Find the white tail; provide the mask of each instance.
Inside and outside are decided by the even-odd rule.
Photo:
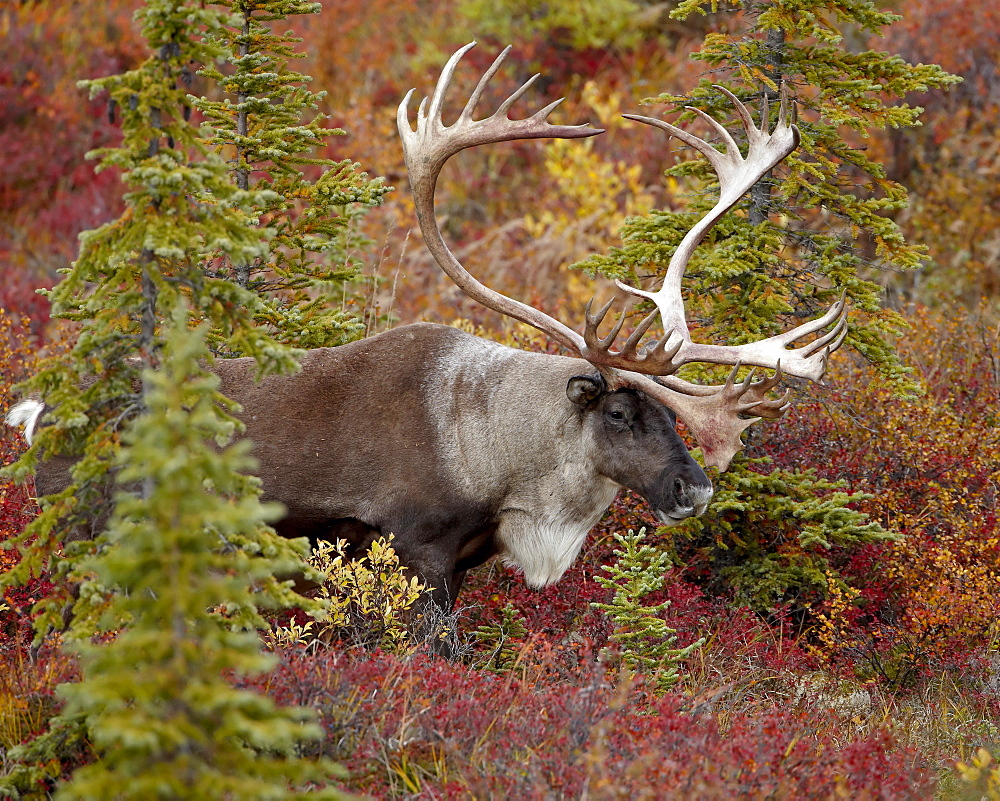
[[[18,403],[9,410],[5,418],[6,424],[12,427],[22,427],[25,438],[30,446],[32,443],[34,430],[38,419],[44,408],[44,404],[38,400],[28,399]]]

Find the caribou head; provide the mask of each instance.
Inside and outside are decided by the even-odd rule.
[[[748,142],[748,154],[744,157],[730,134],[715,119],[693,108],[723,139],[724,153],[689,132],[657,119],[634,115],[624,116],[674,135],[706,156],[718,176],[721,196],[715,207],[688,232],[672,256],[661,288],[654,293],[616,282],[623,291],[651,300],[656,307],[616,351],[615,346],[624,318],[603,338],[597,333],[614,300],[594,312],[589,302],[582,334],[543,312],[484,286],[463,267],[444,241],[434,215],[435,186],[442,167],[452,155],[469,147],[517,139],[590,137],[604,132],[586,125],[553,125],[546,120],[561,98],[524,119],[511,120],[507,113],[538,77],[533,76],[505,100],[488,118],[473,118],[486,86],[511,50],[506,47],[483,76],[456,121],[447,127],[441,117],[444,98],[460,59],[475,45],[474,41],[457,51],[446,64],[431,98],[420,103],[414,131],[409,120],[410,89],[398,109],[397,121],[420,228],[426,243],[439,266],[470,297],[489,308],[533,326],[593,365],[611,388],[627,388],[647,394],[675,412],[685,422],[702,451],[705,463],[726,471],[735,453],[742,448],[740,432],[761,418],[780,418],[789,403],[789,392],[776,399],[767,397],[785,375],[818,381],[824,373],[830,353],[841,345],[846,334],[846,306],[842,298],[823,316],[782,334],[751,343],[733,346],[693,343],[686,322],[681,286],[687,262],[708,231],[759,180],[798,146],[800,133],[789,117],[789,100],[783,86],[777,123],[770,133],[766,104],[759,129],[744,105],[726,89],[718,87],[731,100],[743,124]],[[693,361],[734,366],[724,386],[695,385],[674,375],[680,367]],[[753,370],[741,381],[735,380],[740,366],[760,367],[774,372],[755,381]],[[658,315],[662,319],[663,336],[639,346]],[[829,328],[825,333],[797,348],[789,348],[794,342]]]

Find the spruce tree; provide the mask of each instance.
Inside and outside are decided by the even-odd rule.
[[[245,445],[225,447],[239,426],[210,372],[211,350],[255,356],[263,373],[296,369],[295,352],[254,325],[269,309],[257,293],[205,267],[216,263],[261,264],[269,258],[277,231],[258,223],[261,211],[278,203],[274,187],[241,187],[223,158],[205,143],[213,135],[191,125],[192,64],[209,64],[225,54],[218,46],[234,23],[229,14],[189,0],[149,0],[136,16],[153,54],[133,71],[82,83],[94,93],[108,93],[110,113],[122,115],[122,144],[94,154],[102,168],[118,167],[129,188],[122,217],[81,237],[80,256],[51,294],[54,315],[80,322],[80,334],[68,361],[49,360],[24,389],[39,392],[52,407],[29,453],[10,472],[16,476],[30,472],[41,452],[77,455],[72,487],[41,501],[42,513],[17,541],[24,558],[3,580],[8,585],[47,568],[62,591],[40,603],[39,638],[57,621],[71,585],[78,589],[67,639],[80,652],[83,681],[62,690],[68,705],[37,740],[7,755],[14,765],[2,789],[35,791],[70,747],[88,737],[101,758],[67,785],[62,796],[73,798],[296,798],[297,787],[330,780],[333,767],[296,758],[295,746],[320,734],[302,710],[278,709],[264,698],[232,690],[223,677],[268,669],[255,628],[263,625],[260,608],[318,605],[293,593],[276,575],[309,572],[306,542],[281,539],[266,524],[275,512],[260,505],[258,481],[249,478]]]
[[[733,25],[733,33],[709,33],[694,58],[709,64],[708,74],[687,97],[662,95],[647,102],[692,106],[715,117],[739,140],[742,128],[729,101],[714,85],[724,86],[760,114],[766,98],[774,108],[782,83],[791,89],[798,111],[801,145],[711,230],[689,263],[685,283],[686,312],[695,339],[732,345],[760,339],[795,326],[805,316],[819,316],[843,293],[849,303],[849,333],[844,347],[869,360],[878,377],[904,392],[916,389],[891,343],[906,326],[902,316],[882,306],[876,271],[917,268],[923,251],[906,243],[890,214],[906,204],[906,189],[888,179],[884,167],[868,158],[863,141],[880,128],[917,125],[920,109],[887,102],[911,92],[943,87],[957,80],[934,65],[910,65],[898,56],[847,46],[844,31],[874,35],[899,17],[878,10],[872,1],[814,0],[748,0],[722,10],[719,3],[684,0],[671,14],[681,20],[697,13],[742,14],[743,27]],[[717,501],[705,520],[723,515],[721,528],[703,520],[686,524],[686,533],[701,536],[700,545],[714,549],[713,560],[732,568],[728,575],[759,602],[781,585],[795,597],[797,572],[811,586],[827,567],[826,555],[833,543],[849,546],[889,535],[849,510],[850,497],[800,471],[780,471],[765,478],[737,460],[728,473],[719,476]],[[677,243],[717,200],[716,180],[706,160],[699,158],[672,166],[667,176],[689,182],[690,212],[656,211],[628,220],[621,231],[623,245],[576,265],[636,284],[650,277],[661,278]],[[819,521],[800,528],[795,556],[768,558],[768,548],[787,540],[787,512],[796,520]],[[793,509],[769,503],[769,494],[782,485],[792,488]],[[717,381],[721,375],[711,368],[695,367],[689,376]],[[752,588],[779,565],[783,577],[769,587]],[[696,120],[693,111],[680,114],[681,125]],[[843,507],[843,515],[830,515],[829,503]]]
[[[654,605],[646,605],[645,598],[662,589],[666,580],[665,573],[671,566],[668,554],[644,542],[647,531],[643,528],[637,533],[630,529],[626,535],[614,533],[615,540],[623,547],[614,550],[615,564],[602,566],[606,576],[595,575],[593,580],[607,589],[615,591],[610,603],[595,602],[590,605],[606,613],[614,626],[610,640],[618,649],[620,661],[632,671],[652,677],[659,692],[664,692],[680,680],[680,663],[704,643],[704,637],[682,649],[675,646],[676,630],[669,627],[662,617],[670,605],[669,599]]]
[[[206,329],[189,329],[187,309],[179,303],[164,338],[162,367],[145,375],[144,411],[123,434],[123,445],[117,457],[121,482],[143,487],[142,493],[120,492],[105,537],[106,549],[85,559],[79,567],[110,592],[100,618],[97,640],[78,645],[84,673],[81,683],[62,686],[66,719],[85,719],[90,742],[101,759],[77,770],[56,797],[85,799],[340,798],[335,789],[305,791],[336,776],[334,765],[296,757],[298,744],[322,738],[322,732],[306,709],[278,709],[271,699],[233,688],[226,677],[267,671],[277,658],[263,653],[257,631],[233,622],[254,613],[260,600],[254,586],[272,580],[276,560],[258,558],[237,544],[255,538],[258,527],[281,512],[258,502],[255,481],[244,474],[252,465],[246,440],[221,450],[214,443],[229,439],[233,426],[219,413],[218,378],[198,365],[211,356],[205,344]]]
[[[352,232],[363,207],[377,205],[390,189],[381,178],[371,179],[351,160],[335,161],[311,155],[330,137],[346,132],[323,127],[324,116],[315,112],[326,93],[308,90],[309,77],[289,68],[290,60],[305,57],[293,47],[302,39],[272,31],[272,26],[290,16],[319,13],[321,4],[299,0],[225,0],[219,4],[232,10],[234,19],[209,40],[227,52],[227,71],[208,64],[199,72],[219,84],[225,99],[214,101],[202,98],[193,103],[213,126],[208,142],[231,161],[233,178],[240,190],[256,190],[253,216],[268,235],[270,249],[249,259],[227,256],[213,263],[211,271],[259,294],[262,303],[254,318],[278,340],[301,347],[333,346],[359,337],[364,329],[358,317],[338,307],[347,291],[342,284],[358,274],[350,248],[359,245]],[[318,173],[311,181],[303,171]]]

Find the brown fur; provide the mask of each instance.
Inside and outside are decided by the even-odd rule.
[[[254,380],[255,362],[251,359],[220,360],[214,367],[224,394],[239,403],[263,485],[263,500],[282,502],[288,512],[275,526],[282,535],[347,540],[356,551],[379,536],[393,534],[401,562],[434,587],[434,600],[446,608],[455,601],[465,571],[497,555],[523,568],[529,582],[538,587],[556,580],[575,557],[585,535],[623,485],[643,495],[666,523],[703,511],[712,487],[674,430],[673,412],[635,390],[608,391],[590,364],[581,360],[516,351],[438,324],[414,324],[336,348],[307,351],[298,374]],[[58,457],[40,463],[37,480],[40,495],[65,487],[69,460]]]

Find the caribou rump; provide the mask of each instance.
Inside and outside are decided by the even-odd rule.
[[[283,535],[346,539],[357,553],[378,537],[392,534],[401,562],[433,588],[433,600],[447,609],[454,602],[466,571],[495,556],[521,568],[529,585],[539,588],[558,580],[575,559],[588,532],[623,486],[645,497],[661,522],[669,525],[706,511],[713,485],[675,431],[675,414],[684,420],[709,464],[724,470],[741,446],[740,433],[760,417],[780,418],[789,396],[769,397],[784,374],[817,381],[847,332],[843,297],[822,317],[759,342],[728,346],[693,343],[685,321],[680,286],[687,261],[707,231],[749,189],[798,145],[798,131],[789,118],[784,89],[778,123],[769,133],[766,104],[759,129],[742,103],[725,90],[742,120],[749,148],[745,159],[727,131],[709,116],[701,115],[723,140],[725,151],[661,120],[625,115],[674,135],[706,155],[719,177],[720,201],[679,244],[660,290],[652,292],[618,283],[623,291],[651,299],[656,308],[615,351],[623,318],[604,336],[597,333],[612,303],[594,312],[588,304],[583,335],[542,312],[490,289],[469,274],[444,243],[433,212],[436,180],[447,159],[464,148],[515,139],[587,137],[602,132],[586,125],[564,126],[546,122],[558,100],[525,119],[511,120],[507,112],[536,78],[519,87],[489,118],[473,119],[480,98],[511,48],[498,55],[451,127],[441,121],[442,102],[458,62],[473,43],[456,52],[445,67],[432,97],[419,105],[416,131],[409,125],[409,92],[399,107],[398,126],[423,240],[439,265],[464,292],[484,306],[534,326],[576,355],[558,356],[519,351],[440,325],[419,322],[336,348],[306,351],[300,373],[254,380],[255,363],[248,359],[218,360],[213,366],[225,394],[237,402],[257,459],[264,499],[283,503],[288,512],[275,526]],[[734,366],[729,379],[721,386],[694,385],[673,375],[684,364],[699,361]],[[36,479],[39,495],[65,487],[70,459],[58,456],[40,462]],[[24,400],[10,411],[7,423],[24,427],[29,437],[45,411],[40,400]],[[755,382],[753,372],[736,381],[741,364],[774,371]],[[658,314],[665,335],[639,344]]]

